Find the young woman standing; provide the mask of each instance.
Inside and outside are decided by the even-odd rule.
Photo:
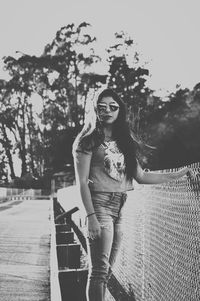
[[[86,211],[87,218],[89,256],[90,261],[89,268],[89,274],[87,288],[87,301],[104,301],[107,284],[109,278],[119,249],[122,238],[121,224],[122,222],[122,209],[127,196],[126,192],[133,189],[132,179],[135,179],[138,183],[145,184],[158,184],[177,179],[185,175],[189,170],[187,167],[175,172],[164,173],[146,172],[142,169],[137,159],[137,143],[132,137],[126,119],[126,112],[125,105],[118,95],[112,89],[105,89],[98,97],[95,107],[96,116],[87,122],[75,140],[73,147],[73,151],[76,179],[77,183],[80,188],[81,197]]]

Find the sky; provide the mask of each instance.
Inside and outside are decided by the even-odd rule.
[[[104,49],[112,44],[114,33],[122,30],[128,33],[136,43],[142,60],[148,62],[147,66],[150,71],[151,76],[147,85],[159,93],[164,94],[174,90],[177,84],[192,89],[196,83],[200,82],[200,41],[199,37],[200,23],[199,11],[200,5],[200,0],[122,0],[55,0],[0,0],[1,9],[0,28],[0,58],[9,55],[15,55],[15,51],[20,51],[27,54],[34,55],[41,55],[45,45],[53,40],[57,31],[63,26],[73,23],[77,25],[84,21],[88,22],[92,25],[92,29],[97,39],[99,50],[104,52]],[[4,78],[5,74],[2,69],[2,60],[0,66],[0,78]]]

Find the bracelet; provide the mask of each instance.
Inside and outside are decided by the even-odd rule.
[[[85,217],[87,218],[92,215],[97,214],[94,212],[89,214]]]

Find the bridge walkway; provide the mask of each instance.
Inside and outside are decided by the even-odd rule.
[[[49,265],[50,259],[50,223],[49,218],[51,201],[46,199],[46,200],[23,200],[5,202],[0,204],[0,301],[46,301],[50,300],[50,269]]]

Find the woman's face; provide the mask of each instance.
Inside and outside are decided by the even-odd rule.
[[[117,119],[119,114],[119,106],[117,102],[111,97],[103,97],[97,104],[97,110],[100,120],[105,124],[110,124],[114,123]]]

